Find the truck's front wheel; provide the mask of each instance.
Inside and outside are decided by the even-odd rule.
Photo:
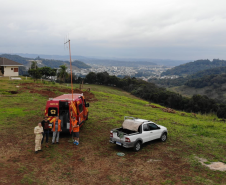
[[[142,145],[140,141],[137,141],[134,146],[133,149],[133,150],[137,152],[141,149],[141,145]]]
[[[167,140],[167,134],[165,133],[163,133],[160,138],[161,141],[164,142]]]

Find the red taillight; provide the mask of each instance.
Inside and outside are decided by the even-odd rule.
[[[125,140],[125,142],[130,142],[130,139],[126,137]]]
[[[110,137],[113,137],[113,133],[110,132]]]

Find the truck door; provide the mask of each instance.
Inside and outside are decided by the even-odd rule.
[[[147,142],[151,140],[150,133],[150,129],[148,125],[149,124],[143,124],[143,129],[142,136],[143,142]]]
[[[149,130],[150,134],[150,139],[152,140],[160,138],[161,134],[161,130],[160,129],[156,124],[152,123],[148,123],[148,124],[150,131]]]
[[[78,109],[79,121],[78,119],[79,124],[82,123],[84,118],[83,117],[83,105],[81,101],[79,105],[78,103],[77,111]]]
[[[69,129],[69,126],[68,128],[70,121],[69,106],[68,101],[59,101],[59,119],[62,121],[61,126],[63,131]]]

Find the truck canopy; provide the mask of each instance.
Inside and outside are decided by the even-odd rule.
[[[123,129],[126,129],[134,131],[138,131],[139,126],[144,122],[142,122],[138,121],[129,119],[128,119],[124,120],[124,121],[122,125]]]
[[[133,131],[137,131],[138,133],[138,130],[139,126],[145,122],[150,122],[149,120],[139,119],[137,119],[133,117],[125,116],[124,119],[124,121],[122,125],[123,129],[127,129]]]

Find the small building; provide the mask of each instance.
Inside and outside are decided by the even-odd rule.
[[[0,76],[15,76],[19,76],[19,66],[23,66],[23,65],[17,62],[13,61],[9,59],[0,57]],[[4,69],[4,75],[2,73],[2,69]]]

